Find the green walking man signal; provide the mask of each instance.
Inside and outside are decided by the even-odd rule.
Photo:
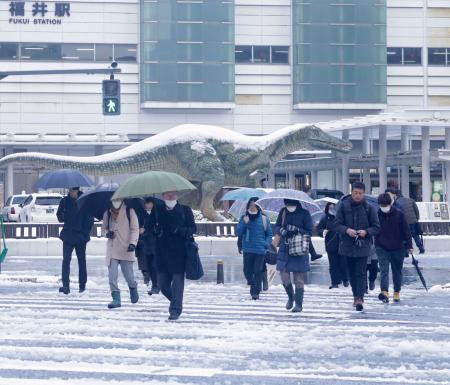
[[[103,80],[103,115],[120,115],[121,110],[120,101],[120,80]]]

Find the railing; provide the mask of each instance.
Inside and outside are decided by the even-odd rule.
[[[52,223],[47,224],[39,223],[5,223],[5,237],[11,239],[32,239],[58,237],[62,228],[62,224]],[[236,233],[237,223],[223,222],[201,222],[197,224],[197,231],[196,235],[201,236],[221,237],[225,238],[230,237],[237,237]],[[425,235],[450,235],[450,222],[420,222]],[[101,223],[96,222],[93,227],[91,233],[91,237],[101,237]],[[274,228],[274,223],[271,227]]]

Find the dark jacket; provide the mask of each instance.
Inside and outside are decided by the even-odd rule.
[[[388,251],[394,251],[404,249],[406,245],[408,250],[412,249],[412,238],[409,226],[403,213],[397,209],[393,207],[390,212],[386,214],[379,210],[378,211],[378,215],[380,223],[380,232],[376,235],[375,240],[376,247],[380,247]]]
[[[250,220],[248,224],[244,223],[243,219],[246,214],[241,217],[237,227],[237,235],[242,238],[242,250],[246,253],[252,253],[260,255],[264,255],[272,241],[272,230],[270,222],[267,217],[259,212],[255,218]],[[264,227],[263,221],[267,221]]]
[[[293,225],[297,227],[297,231],[301,234],[312,235],[312,231],[313,225],[310,213],[306,210],[299,206],[296,211],[292,213],[288,212],[286,208],[283,208],[279,213],[275,227],[275,233],[281,235],[281,229],[286,227],[288,225]],[[277,262],[277,271],[298,272],[306,272],[310,270],[309,255],[299,256],[292,257],[288,255],[288,248],[286,245],[287,237],[282,236],[280,241]]]
[[[399,196],[395,201],[394,206],[398,209],[404,214],[406,221],[409,225],[417,223],[419,221],[420,217],[418,206],[414,200],[410,198],[402,196]]]
[[[157,213],[161,229],[161,233],[156,242],[156,252],[157,268],[159,272],[174,274],[185,273],[186,251],[186,242],[193,237],[196,231],[196,227],[192,210],[188,207],[178,203],[171,211],[165,207],[159,208]]]
[[[319,236],[323,237],[324,230],[329,230],[325,237],[325,245],[327,253],[334,255],[338,254],[339,244],[339,236],[336,230],[336,219],[334,215],[329,214],[325,214],[321,219],[317,227],[317,231]]]
[[[159,228],[157,221],[156,208],[154,208],[150,215],[144,212],[143,217],[143,223],[142,227],[144,228],[144,232],[140,238],[144,245],[145,250],[145,254],[152,255],[156,255],[156,246],[157,236]]]
[[[72,245],[76,245],[89,242],[91,230],[94,222],[93,218],[79,211],[76,201],[68,195],[61,199],[56,215],[59,222],[64,224],[61,232],[59,238],[64,242]],[[82,195],[81,191],[78,192],[78,198]]]
[[[353,202],[350,194],[342,199],[337,208],[336,221],[336,230],[340,236],[339,249],[339,254],[343,256],[352,257],[366,257],[370,256],[373,245],[373,238],[379,231],[380,226],[378,216],[375,208],[371,206],[365,201],[359,203]],[[366,230],[368,234],[363,238],[359,238],[357,243],[355,238],[350,237],[346,232],[349,228],[356,230]]]

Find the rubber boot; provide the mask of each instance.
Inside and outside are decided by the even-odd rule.
[[[133,288],[129,287],[130,297],[131,303],[135,304],[136,303],[138,302],[139,298],[138,290],[137,289],[137,284],[136,287]]]
[[[263,274],[262,281],[262,285],[263,291],[268,291],[269,287],[267,271],[264,271]]]
[[[292,284],[288,284],[290,285],[283,285],[288,296],[288,300],[286,304],[286,310],[291,310],[294,305],[294,290]]]
[[[120,291],[112,291],[111,293],[112,299],[112,303],[111,301],[108,305],[108,308],[111,309],[121,307],[121,300]]]
[[[304,294],[304,288],[296,288],[295,291],[295,306],[292,310],[293,313],[297,313],[302,311],[302,307]]]

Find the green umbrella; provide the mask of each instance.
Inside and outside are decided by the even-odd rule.
[[[179,175],[171,172],[155,171],[149,171],[129,178],[126,182],[117,189],[111,199],[119,199],[143,197],[155,194],[159,194],[171,191],[183,191],[196,189],[196,187],[186,179]]]

